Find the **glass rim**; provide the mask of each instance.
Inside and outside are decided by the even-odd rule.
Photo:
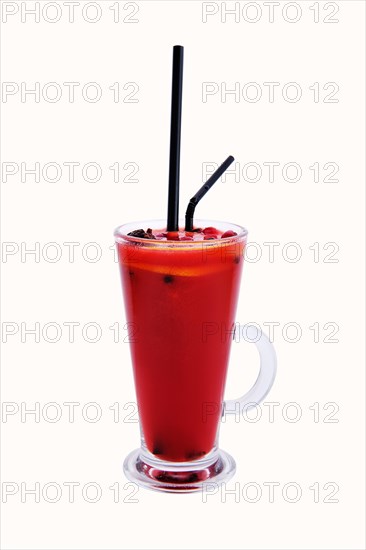
[[[160,219],[148,219],[132,222],[128,222],[117,227],[114,232],[115,241],[119,243],[137,243],[149,246],[179,247],[184,248],[200,245],[203,243],[208,246],[217,246],[220,242],[225,243],[236,242],[245,239],[248,234],[248,230],[244,227],[238,224],[230,222],[226,222],[215,220],[199,219],[195,220],[195,226],[200,227],[200,226],[207,227],[211,226],[219,228],[220,226],[226,230],[237,230],[237,235],[221,239],[209,240],[185,241],[173,241],[148,239],[127,235],[127,233],[136,229],[152,227],[152,229],[159,229],[166,226],[166,220]],[[184,227],[184,219],[179,219],[179,225]]]

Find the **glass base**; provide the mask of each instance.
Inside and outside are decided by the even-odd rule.
[[[123,466],[126,477],[131,481],[141,486],[152,490],[175,493],[184,493],[200,491],[206,483],[214,483],[219,484],[230,479],[235,474],[236,466],[234,459],[227,453],[221,450],[216,450],[214,455],[196,461],[180,463],[163,461],[158,459],[153,455],[147,457],[141,449],[136,449],[127,456]]]

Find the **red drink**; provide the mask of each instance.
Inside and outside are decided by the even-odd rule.
[[[190,233],[186,240],[175,240],[187,236],[182,234],[165,236],[154,229],[153,234],[161,234],[154,240],[129,236],[117,230],[116,235],[124,298],[130,338],[130,345],[141,425],[146,447],[157,458],[172,462],[193,461],[202,458],[214,449],[221,412],[231,342],[241,275],[246,234],[245,230],[222,239],[223,232],[229,229],[242,230],[235,226],[215,224],[218,232]],[[134,224],[128,231],[141,226]]]

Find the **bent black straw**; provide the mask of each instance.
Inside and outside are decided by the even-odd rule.
[[[234,160],[235,160],[233,156],[229,156],[218,168],[210,177],[206,182],[190,200],[186,211],[185,220],[185,231],[193,231],[193,218],[196,207],[198,203],[208,191],[227,169]]]

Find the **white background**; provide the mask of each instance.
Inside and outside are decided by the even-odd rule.
[[[88,22],[97,12],[80,0],[72,24],[64,2],[53,3],[37,24],[31,14],[22,22],[22,8],[34,8],[34,2],[2,2],[2,10],[15,11],[2,25],[2,81],[32,87],[56,81],[63,93],[59,101],[18,94],[2,96],[3,162],[13,162],[20,170],[3,182],[2,237],[7,254],[2,256],[3,388],[4,407],[15,414],[2,416],[2,487],[15,489],[3,505],[2,546],[9,549],[103,549],[146,548],[364,549],[363,462],[363,322],[364,86],[364,5],[363,1],[311,2],[283,3],[275,8],[273,23],[265,2],[238,2],[239,21],[232,15],[221,21],[225,5],[210,3],[215,14],[202,21],[202,2],[137,2],[136,24],[122,21],[135,7],[120,1],[120,21],[113,22],[112,1],[99,1],[100,21]],[[121,469],[124,456],[139,444],[138,426],[128,416],[135,400],[128,346],[123,340],[125,321],[118,270],[113,254],[113,229],[120,223],[151,217],[166,217],[172,45],[185,45],[181,186],[181,212],[202,181],[202,162],[221,162],[232,153],[240,170],[251,161],[262,166],[262,177],[255,183],[229,174],[225,182],[217,183],[199,207],[199,216],[236,222],[248,226],[253,258],[258,250],[262,257],[246,263],[237,315],[238,322],[280,323],[273,337],[278,356],[278,378],[266,402],[276,403],[273,423],[266,404],[257,422],[230,417],[221,430],[220,444],[237,460],[237,475],[225,486],[238,494],[188,495],[168,495],[139,490],[132,496]],[[257,358],[250,344],[234,345],[226,395],[231,398],[248,388],[256,376]],[[54,183],[28,174],[21,182],[20,164],[80,162],[71,183],[65,165],[60,180]],[[218,93],[201,100],[204,81],[231,88],[255,82],[263,94],[257,102]],[[110,166],[119,161],[122,170],[127,162],[138,164],[137,182],[114,182]],[[135,103],[114,102],[110,86],[119,81],[122,99],[133,89],[122,90],[125,83],[134,82],[139,86]],[[82,177],[81,168],[87,162],[99,163],[103,175],[93,183]],[[103,92],[99,102],[90,102],[81,96],[82,87],[95,81]],[[303,169],[299,182],[285,181],[280,170],[291,161]],[[82,337],[82,327],[96,322],[102,331],[100,341],[91,344]],[[288,82],[296,82],[303,94],[296,103],[283,99],[282,90]],[[322,168],[329,162],[338,164],[337,182],[322,181],[330,171]],[[83,499],[82,489],[89,482],[100,488],[101,498],[93,504],[93,486]],[[34,408],[37,402],[41,410],[39,423],[31,413],[21,418],[21,407]],[[89,421],[96,410],[84,405],[96,401],[103,415],[97,423]],[[322,89],[330,81],[340,86],[331,103],[323,100],[334,88]],[[281,163],[271,183],[264,162]],[[63,414],[56,423],[49,420],[58,411],[43,405],[55,401]],[[40,324],[40,341],[21,330]],[[40,502],[23,491],[40,483]],[[65,402],[77,402],[74,422],[70,422]],[[70,344],[66,322],[76,322],[75,341]],[[118,321],[121,331],[120,343],[114,343],[111,326]],[[71,104],[65,82],[79,82]],[[65,482],[79,483],[71,504]],[[286,483],[296,483],[302,494],[294,503],[294,485],[282,494]],[[66,242],[75,242],[75,261],[70,262]],[[265,82],[278,82],[272,103]],[[296,249],[286,247],[292,242],[302,254],[297,262],[288,261]],[[315,182],[311,165],[320,164],[320,182]],[[271,503],[266,482],[278,483]],[[119,403],[119,421],[114,423],[111,405]],[[314,101],[313,83],[320,83],[319,101]],[[116,503],[110,487],[116,483],[120,492]],[[335,342],[324,342],[336,324]],[[272,262],[268,242],[278,243]],[[63,490],[57,503],[51,501],[58,486]],[[39,246],[39,258],[23,251]],[[314,323],[319,323],[319,342],[314,342]],[[319,503],[310,486],[319,483]],[[48,342],[60,326],[59,342]],[[335,502],[324,502],[336,487]],[[102,255],[98,262],[90,261],[98,249]],[[319,243],[319,259],[314,254],[313,243]],[[54,323],[44,336],[41,329],[48,323]],[[258,485],[262,493],[252,502]],[[58,261],[52,262],[53,255],[62,252]],[[323,22],[326,16],[339,22]],[[318,6],[319,22],[313,20]],[[94,338],[92,326],[86,337]]]

